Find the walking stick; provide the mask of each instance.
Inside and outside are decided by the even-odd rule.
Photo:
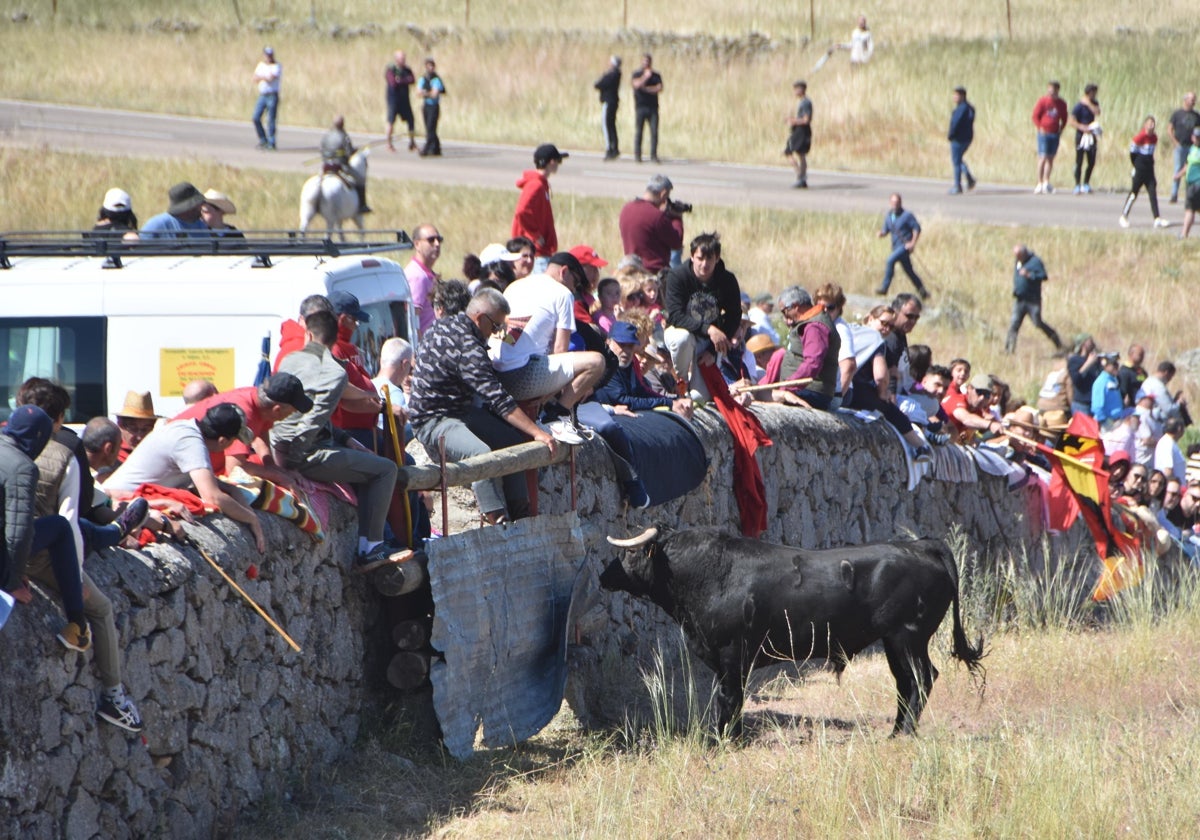
[[[404,468],[403,453],[399,441],[398,426],[392,407],[390,388],[384,387],[383,392],[388,429],[393,447],[394,459],[398,468]],[[401,495],[405,516],[405,526],[406,530],[404,541],[406,548],[412,548],[413,521],[409,498],[407,490],[401,490]]]
[[[813,381],[812,378],[802,378],[779,382],[739,387],[736,391],[740,392],[750,392],[766,390],[772,390],[787,387],[807,385]]]
[[[226,581],[296,652],[300,652],[301,648],[247,593],[240,587],[208,553],[204,548],[189,538],[186,542],[198,550],[202,556]]]

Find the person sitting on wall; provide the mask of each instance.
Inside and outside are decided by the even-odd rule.
[[[998,434],[1004,431],[1004,423],[989,412],[989,404],[991,400],[991,378],[986,374],[976,374],[967,383],[960,394],[947,394],[942,405],[962,443],[973,441],[976,432]]]
[[[151,393],[147,391],[127,391],[122,408],[115,413],[116,423],[122,434],[122,441],[118,458],[119,463],[123,463],[144,438],[153,431],[161,417],[155,413]]]
[[[557,446],[554,437],[525,414],[503,385],[488,353],[487,338],[507,333],[509,305],[502,293],[486,287],[473,296],[464,312],[439,318],[425,334],[415,368],[409,405],[410,417],[416,436],[432,459],[440,459],[439,440],[444,437],[447,460],[459,460],[531,440],[545,444],[553,454]],[[476,481],[472,485],[482,516],[493,524],[521,518],[529,514],[528,490],[523,473]]]
[[[334,426],[330,420],[348,384],[347,371],[331,354],[338,337],[338,321],[331,312],[314,312],[306,318],[307,346],[283,359],[279,371],[293,374],[302,381],[313,406],[306,412],[298,412],[275,424],[269,435],[275,464],[316,481],[349,483],[354,486],[358,497],[359,516],[357,562],[366,564],[387,558],[393,549],[384,542],[386,519],[397,477],[395,461],[375,455],[345,431]]]
[[[295,476],[273,464],[269,442],[269,433],[274,424],[286,419],[295,412],[305,413],[313,408],[312,399],[308,397],[300,380],[292,374],[281,371],[264,380],[260,385],[235,389],[212,396],[192,406],[175,416],[173,420],[198,420],[204,417],[210,408],[222,403],[236,404],[246,418],[246,424],[253,436],[249,443],[236,439],[223,451],[210,453],[215,475],[224,475],[236,467],[250,475],[259,477],[284,487],[292,487]]]
[[[371,451],[379,452],[377,432],[382,403],[358,347],[352,340],[359,324],[369,324],[370,316],[361,306],[357,297],[349,292],[339,290],[330,293],[328,297],[338,324],[338,338],[332,349],[332,356],[343,365],[347,374],[347,387],[332,418],[332,425],[345,430],[356,440]]]
[[[170,488],[193,489],[206,506],[248,526],[254,537],[257,551],[266,552],[266,540],[255,512],[222,489],[212,470],[210,453],[223,451],[239,440],[247,446],[253,441],[253,433],[247,425],[242,410],[229,403],[218,403],[207,410],[203,417],[167,423],[151,432],[123,464],[103,482],[104,491],[112,495],[133,495],[142,484],[150,483]]]

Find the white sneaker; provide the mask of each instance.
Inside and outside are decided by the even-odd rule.
[[[1130,224],[1126,216],[1125,215],[1121,215],[1118,220],[1118,223],[1121,228],[1129,228]]]
[[[1035,187],[1034,194],[1040,194],[1044,192],[1044,186],[1045,186],[1043,182],[1039,182]]]
[[[564,417],[549,423],[546,427],[547,431],[559,442],[571,445],[578,445],[584,443],[584,439],[569,418]]]
[[[1165,228],[1170,227],[1171,223],[1170,221],[1160,217],[1155,219],[1154,224],[1154,228]]]

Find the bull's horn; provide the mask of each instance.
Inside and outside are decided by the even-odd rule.
[[[624,539],[615,538],[611,536],[607,536],[607,541],[614,546],[624,548],[632,548],[640,546],[654,539],[658,533],[657,527],[649,527],[641,534],[635,537]]]

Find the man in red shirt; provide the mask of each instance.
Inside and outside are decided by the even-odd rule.
[[[987,408],[991,395],[991,380],[987,374],[977,374],[968,381],[961,392],[948,393],[942,402],[942,407],[961,439],[969,440],[974,437],[974,432],[999,432],[1003,430],[1003,424],[989,413]]]
[[[681,215],[670,210],[670,194],[674,184],[665,175],[657,174],[649,182],[642,196],[628,203],[622,208],[619,218],[619,227],[625,254],[635,254],[640,257],[646,270],[655,273],[669,266],[672,252],[682,252],[684,230]]]
[[[535,258],[534,272],[539,273],[544,271],[550,257],[558,251],[558,246],[551,201],[549,177],[557,172],[562,162],[569,154],[560,152],[554,144],[542,144],[535,150],[533,158],[535,169],[525,170],[516,185],[521,191],[515,210],[511,228],[511,237],[524,236],[535,244]]]
[[[238,439],[222,451],[209,453],[215,476],[223,475],[236,466],[248,473],[289,488],[295,479],[290,473],[273,465],[267,434],[274,424],[296,412],[305,413],[313,408],[313,403],[306,393],[300,380],[291,373],[281,372],[273,375],[259,385],[240,388],[215,395],[190,406],[171,420],[202,419],[214,405],[229,403],[239,407],[245,418],[245,424],[254,434],[253,443],[247,444]]]
[[[278,371],[282,359],[291,352],[303,349],[306,344],[305,318],[317,311],[331,311],[331,304],[326,296],[318,294],[306,296],[300,305],[298,318],[287,320],[281,323],[279,351],[274,362],[273,370]]]
[[[343,364],[348,376],[348,384],[331,419],[333,426],[344,430],[371,452],[378,453],[377,421],[382,409],[382,404],[369,373],[364,364],[358,348],[351,340],[359,323],[369,323],[370,315],[362,309],[357,297],[351,293],[339,290],[328,295],[338,326],[338,337],[331,351],[334,358]]]
[[[1037,101],[1032,114],[1032,120],[1037,129],[1038,183],[1034,190],[1035,194],[1052,193],[1053,188],[1050,182],[1050,177],[1059,144],[1060,135],[1068,120],[1068,106],[1059,95],[1060,86],[1059,81],[1053,80],[1048,83],[1047,93]]]

